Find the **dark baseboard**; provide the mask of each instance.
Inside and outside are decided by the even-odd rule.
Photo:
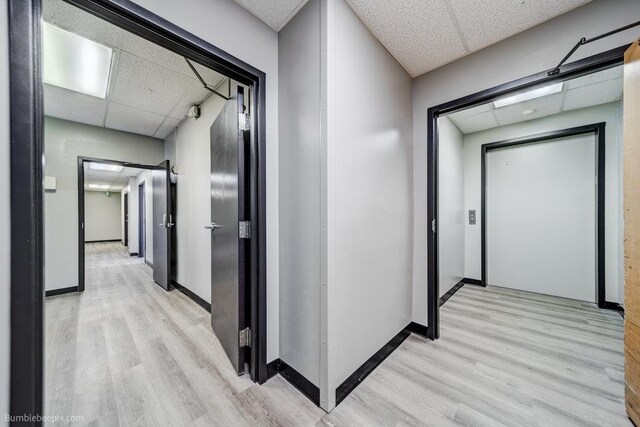
[[[51,290],[46,290],[45,293],[45,297],[49,297],[59,295],[76,292],[79,290],[78,286],[73,286],[71,287],[62,288]]]
[[[462,280],[455,285],[446,293],[439,299],[439,306],[441,306],[462,287],[465,284]]]
[[[267,364],[267,380],[270,379],[279,373],[282,362],[282,360],[278,358]]]
[[[425,338],[429,338],[428,335],[428,326],[426,326],[419,324],[415,322],[411,322],[408,326],[408,328],[410,332]]]
[[[278,373],[292,385],[308,398],[319,407],[320,399],[320,392],[318,387],[312,383],[305,377],[285,362],[278,358],[276,361],[270,362],[267,366],[267,374],[273,376]]]
[[[132,257],[137,257],[140,255],[137,253],[130,253],[128,254]]]
[[[478,279],[466,278],[466,277],[461,280],[462,283],[467,284],[475,285],[479,286],[483,286],[482,283],[482,281]]]
[[[400,345],[411,333],[410,327],[408,326],[403,329],[394,337],[371,357],[344,381],[336,390],[336,406],[349,395],[366,377]]]
[[[618,312],[624,319],[624,307],[623,307],[618,303],[611,302],[607,301],[605,301],[604,308],[607,309],[614,310]]]
[[[176,281],[172,279],[172,286],[184,294],[204,309],[211,314],[211,304],[207,302],[187,288],[181,285]]]
[[[145,259],[145,264],[149,266],[149,267],[153,269],[153,263],[152,263]]]
[[[104,240],[95,240],[85,241],[85,243],[99,243],[116,242],[122,242],[122,240],[120,239],[106,239]]]

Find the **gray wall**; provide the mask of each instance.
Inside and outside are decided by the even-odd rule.
[[[225,0],[182,0],[177,8],[175,0],[134,0],[141,6],[259,69],[266,74],[266,165],[267,199],[266,203],[267,231],[267,360],[271,361],[278,358],[279,338],[279,237],[278,138],[278,34],[270,28],[233,1]]]
[[[77,155],[156,165],[164,159],[163,141],[157,139],[124,132],[101,128],[58,119],[45,117],[44,129],[45,145],[45,175],[57,177],[57,191],[45,193],[45,286],[47,290],[68,287],[77,285],[77,270],[78,266],[77,251]]]
[[[7,414],[9,407],[9,370],[10,348],[10,171],[9,92],[8,57],[7,5],[5,1],[0,8],[0,229],[4,238],[0,240],[0,414]],[[0,420],[0,424],[8,425],[3,416]]]
[[[187,119],[165,141],[165,153],[177,173],[177,210],[174,222],[177,228],[177,242],[175,246],[177,251],[177,262],[176,281],[208,302],[211,302],[211,231],[203,227],[211,222],[211,145],[210,128],[224,106],[224,99],[211,95],[201,106],[201,115],[197,120]]]
[[[320,0],[312,0],[279,32],[279,78],[282,83],[279,88],[280,170],[280,331],[280,358],[298,371],[315,384],[319,386],[320,342],[320,315],[321,205],[320,201],[321,177],[320,54]]]
[[[605,225],[605,241],[606,301],[623,302],[624,275],[620,272],[620,266],[623,262],[623,240],[622,227],[624,223],[621,206],[622,196],[622,149],[623,145],[621,128],[622,106],[621,101],[588,108],[571,111],[542,118],[465,135],[464,140],[465,206],[465,210],[474,209],[478,212],[477,225],[465,225],[465,277],[480,279],[481,273],[480,251],[481,247],[480,218],[481,189],[480,185],[481,173],[481,145],[507,139],[601,122],[606,122],[605,138],[606,144],[605,202],[606,206]]]
[[[414,203],[414,220],[413,281],[414,285],[413,320],[422,324],[427,324],[426,291],[427,263],[426,244],[429,220],[426,211],[427,177],[426,170],[427,108],[554,67],[557,63],[580,38],[594,36],[635,21],[640,14],[640,3],[636,0],[596,0],[566,14],[414,79],[413,83]],[[581,48],[571,61],[612,48],[631,43],[639,32],[635,28]]]
[[[440,283],[439,296],[443,295],[459,282],[465,275],[465,213],[464,209],[465,187],[465,179],[463,153],[463,135],[448,117],[440,117],[439,122],[439,167],[440,173],[439,180],[440,244],[439,271]]]
[[[328,346],[323,352],[328,373],[327,386],[321,388],[321,399],[326,399],[323,408],[332,409],[335,398],[335,388],[411,321],[412,274],[412,151],[411,78],[369,31],[344,0],[328,0],[326,12],[326,36],[323,49],[326,54],[326,140],[326,191],[327,230],[326,235],[326,305],[324,311]]]
[[[121,196],[120,192],[112,192],[107,197],[106,192],[98,191],[85,191],[85,242],[104,240],[118,240],[122,238],[121,221]]]

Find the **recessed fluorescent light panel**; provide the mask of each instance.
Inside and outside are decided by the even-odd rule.
[[[88,188],[92,189],[101,190],[107,190],[111,187],[110,186],[109,184],[88,184]]]
[[[563,83],[561,82],[552,85],[538,88],[525,92],[520,93],[509,97],[497,100],[493,103],[495,108],[499,108],[518,103],[533,99],[558,93],[562,90]]]
[[[43,22],[43,79],[45,83],[104,99],[106,96],[113,53],[113,49],[45,22]]]
[[[123,170],[123,166],[121,165],[110,164],[96,163],[90,163],[90,168],[96,170],[119,172]]]

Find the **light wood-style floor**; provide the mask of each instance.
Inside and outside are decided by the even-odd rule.
[[[261,386],[235,374],[209,324],[209,314],[178,291],[168,293],[152,282],[151,269],[139,258],[130,258],[120,243],[87,244],[87,276],[85,293],[48,297],[46,304],[46,340],[45,405],[47,414],[83,415],[83,424],[106,425],[155,425],[293,426],[392,425],[551,426],[630,425],[623,406],[622,318],[615,312],[599,310],[590,304],[493,287],[464,286],[441,309],[441,339],[434,343],[412,335],[330,414],[321,411],[278,375]]]

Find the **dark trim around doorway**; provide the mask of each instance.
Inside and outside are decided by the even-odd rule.
[[[454,100],[428,108],[427,113],[427,220],[429,224],[429,230],[427,234],[427,317],[429,338],[434,340],[439,338],[439,299],[438,238],[437,227],[439,214],[438,205],[438,118],[443,115],[493,101],[509,94],[582,76],[623,64],[625,52],[629,45],[625,45],[562,66],[559,72],[550,76],[547,70]]]
[[[85,243],[90,243],[85,241],[85,230],[84,225],[85,221],[84,174],[84,163],[100,163],[118,165],[127,167],[151,170],[159,169],[156,165],[146,165],[108,159],[104,159],[82,156],[78,156],[77,161],[77,180],[78,184],[77,188],[78,206],[78,292],[83,292],[85,289]],[[140,256],[136,252],[135,256]],[[130,254],[132,257],[135,254]]]
[[[44,295],[43,157],[44,153],[42,83],[40,62],[41,46],[41,0],[8,0],[10,124],[10,158],[11,262],[10,415],[41,415],[43,407]],[[128,0],[64,0],[78,7],[172,51],[213,69],[251,88],[253,141],[251,152],[252,197],[251,234],[254,238],[251,271],[252,282],[251,321],[253,344],[251,348],[251,378],[261,384],[267,380],[266,345],[267,339],[266,312],[266,74],[181,28]]]
[[[596,137],[596,196],[597,200],[596,209],[596,244],[597,248],[596,255],[596,302],[599,308],[605,308],[605,173],[605,155],[606,147],[605,132],[606,122],[592,124],[531,135],[481,145],[481,261],[481,286],[487,286],[486,209],[486,187],[487,183],[486,170],[486,156],[489,151],[506,148],[543,142],[552,142],[558,139],[573,136],[594,133]]]

